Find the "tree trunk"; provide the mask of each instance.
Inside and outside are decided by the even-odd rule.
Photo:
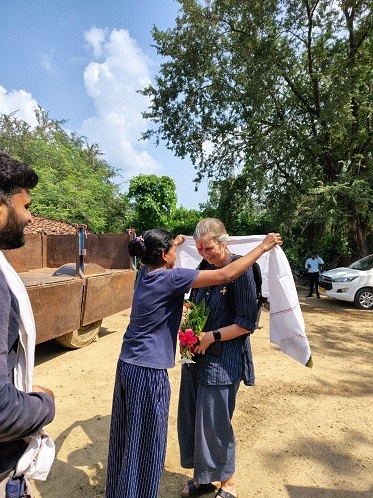
[[[349,238],[350,242],[348,242],[352,252],[352,256],[354,261],[370,254],[368,248],[367,239],[367,235],[369,231],[367,227],[367,219],[357,215],[351,218],[351,224]]]

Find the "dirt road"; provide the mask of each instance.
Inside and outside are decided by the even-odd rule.
[[[299,290],[300,298],[314,361],[314,369],[308,369],[285,355],[269,342],[269,313],[262,313],[261,329],[256,331],[252,341],[256,372],[256,387],[240,387],[234,421],[237,440],[237,477],[239,498],[373,498],[373,411],[372,312],[359,311],[352,305],[328,299],[305,299],[306,290]],[[56,394],[57,414],[55,421],[47,427],[56,444],[56,459],[47,481],[43,483],[35,482],[36,498],[91,498],[104,496],[107,451],[112,392],[116,363],[128,315],[127,311],[105,319],[98,341],[81,350],[67,351],[53,342],[37,346],[35,382],[52,389]],[[170,419],[167,457],[159,498],[179,497],[182,486],[191,473],[180,467],[176,431],[176,408],[180,367],[178,363],[169,373],[173,391]]]

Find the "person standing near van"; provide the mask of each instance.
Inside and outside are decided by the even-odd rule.
[[[317,298],[320,298],[319,290],[318,286],[319,282],[320,264],[321,265],[325,264],[323,260],[316,252],[312,252],[310,257],[306,260],[305,264],[305,268],[306,268],[308,272],[309,286],[309,294],[305,297],[312,297],[314,288]]]

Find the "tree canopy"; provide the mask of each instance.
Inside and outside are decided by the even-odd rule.
[[[140,233],[147,229],[162,226],[178,233],[190,234],[201,217],[198,211],[175,207],[177,201],[175,184],[171,177],[141,174],[130,179],[128,193],[122,193],[114,180],[116,172],[103,158],[98,144],[89,144],[85,138],[66,132],[62,127],[65,122],[51,119],[44,110],[38,107],[35,111],[37,126],[33,128],[27,123],[17,118],[15,113],[0,115],[0,149],[17,159],[25,162],[35,169],[39,176],[39,182],[32,194],[32,213],[53,219],[78,224],[86,224],[89,229],[97,233],[122,233],[129,228],[134,228]]]
[[[144,115],[155,123],[157,127],[145,133],[144,138],[156,137],[182,157],[189,155],[198,169],[197,180],[205,176],[226,189],[227,184],[220,180],[230,181],[229,195],[225,200],[233,206],[243,205],[245,210],[253,205],[270,214],[270,218],[285,235],[311,245],[329,242],[339,253],[351,252],[355,258],[368,254],[373,232],[372,204],[373,200],[373,125],[372,121],[373,101],[373,3],[366,0],[266,0],[257,1],[219,0],[200,2],[194,0],[179,0],[181,9],[174,28],[163,31],[154,28],[153,36],[157,50],[164,60],[154,84],[142,91],[152,99],[152,106]]]
[[[101,158],[102,154],[96,144],[89,144],[85,138],[70,134],[62,129],[63,122],[50,119],[45,111],[39,108],[35,110],[38,125],[34,128],[14,115],[0,115],[0,149],[12,156],[31,165],[39,175],[39,183],[33,191],[33,212],[39,215],[72,223],[85,224],[96,233],[124,231],[127,227],[128,201],[124,194],[120,193],[119,188],[112,180],[115,175],[114,169]]]
[[[169,221],[172,217],[176,209],[176,187],[174,181],[170,178],[166,176],[159,177],[155,175],[149,175],[141,174],[130,180],[128,197],[133,200],[133,204],[134,216],[131,222],[138,232],[142,232],[146,229],[161,227],[166,227]]]

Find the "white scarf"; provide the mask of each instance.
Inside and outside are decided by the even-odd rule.
[[[283,352],[303,364],[312,367],[311,349],[305,331],[305,326],[294,281],[289,263],[284,252],[279,245],[264,254],[257,261],[261,267],[262,279],[262,294],[270,301],[270,342],[278,345]],[[177,246],[177,252],[176,267],[196,268],[201,260],[192,237],[185,237],[184,243]],[[265,235],[255,235],[253,236],[229,237],[226,243],[230,251],[236,254],[243,255],[247,253],[263,241]]]
[[[25,287],[21,279],[6,259],[3,253],[0,250],[0,267],[5,277],[9,287],[18,300],[20,312],[20,318],[19,345],[17,353],[17,364],[14,370],[14,383],[16,388],[26,393],[32,391],[34,362],[34,355],[36,335],[34,318],[29,298]],[[28,444],[25,452],[20,459],[17,465],[16,471],[16,475],[24,474],[28,477],[42,480],[46,479],[54,459],[55,451],[55,447],[53,441],[43,429],[41,429],[25,439]]]

